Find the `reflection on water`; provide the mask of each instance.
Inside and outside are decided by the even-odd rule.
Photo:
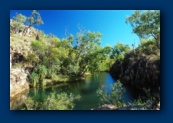
[[[47,96],[51,94],[49,93],[61,94],[59,93],[65,92],[68,94],[72,93],[75,95],[80,95],[81,97],[80,101],[76,101],[75,104],[76,104],[74,110],[90,110],[91,108],[98,107],[99,105],[99,100],[98,100],[96,92],[98,88],[102,88],[105,90],[103,91],[111,92],[110,87],[116,81],[109,73],[103,72],[96,75],[93,75],[87,76],[85,80],[77,82],[61,83],[56,85],[52,87],[40,89],[30,89],[29,93],[25,93],[25,98],[31,98],[36,102],[43,102],[49,97]],[[137,96],[130,88],[126,87],[126,93],[124,94],[124,98],[125,102],[128,101],[133,101]],[[16,105],[12,105],[12,102],[10,102],[10,105],[11,109],[20,109],[21,107],[22,106]],[[17,99],[15,100],[21,100],[19,99],[15,98]],[[20,105],[22,105],[21,103]]]

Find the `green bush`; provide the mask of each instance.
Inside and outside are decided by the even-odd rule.
[[[154,53],[156,50],[157,52],[157,49],[156,44],[154,40],[142,40],[137,50],[138,51],[142,53],[149,54],[147,55]]]
[[[97,92],[99,99],[100,97],[100,103],[102,104],[106,104],[104,103],[108,104],[111,104],[117,106],[118,108],[123,106],[124,102],[123,103],[123,98],[122,96],[125,91],[124,87],[123,89],[121,82],[120,84],[120,81],[116,81],[118,82],[115,82],[113,86],[111,87],[111,91],[110,93],[102,91],[104,90],[102,89],[98,89]]]
[[[47,68],[43,65],[39,65],[31,74],[29,77],[29,82],[31,82],[33,87],[36,87],[37,84],[41,85],[39,86],[44,86],[45,84],[45,78],[47,75]]]
[[[25,100],[25,106],[27,106],[23,109],[21,110],[70,110],[74,109],[75,103],[75,101],[80,100],[80,95],[77,95],[77,96],[71,93],[69,95],[66,93],[54,94],[56,93],[52,93],[48,95],[48,97],[41,102],[42,101],[37,100],[37,101],[31,98],[30,97]]]
[[[47,72],[47,78],[48,78],[52,79],[56,74],[55,75],[55,70],[53,69],[48,69]]]
[[[71,93],[68,95],[66,94],[68,93],[61,93],[56,95],[52,93],[53,94],[50,94],[48,98],[50,103],[49,103],[47,107],[48,107],[48,110],[71,110],[73,109],[75,105],[74,101],[77,100],[81,99],[80,98],[79,94],[78,96],[75,96],[75,95]]]

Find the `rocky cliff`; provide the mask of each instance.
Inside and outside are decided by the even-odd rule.
[[[13,68],[12,66],[17,63],[25,59],[24,58],[24,57],[21,51],[21,53],[17,53],[20,51],[10,49],[10,98],[11,98],[24,91],[24,90],[29,89],[29,85],[27,81],[27,74],[24,69],[25,68]]]
[[[30,45],[33,40],[36,40],[36,36],[38,36],[39,31],[33,28],[29,28],[27,31],[25,37],[22,32],[22,30],[15,31],[14,26],[15,21],[11,20],[10,21],[10,99],[14,97],[18,94],[28,89],[29,89],[29,84],[27,81],[27,75],[29,74],[26,70],[27,67],[28,69],[28,66],[26,62],[26,58],[28,54],[29,52],[30,54]],[[27,26],[23,25],[24,26],[23,29]]]
[[[10,74],[10,98],[11,98],[24,91],[28,89],[29,89],[29,85],[27,81],[27,75],[23,69],[11,69]]]
[[[131,51],[131,52],[126,53],[124,60],[117,60],[112,67],[110,71],[111,75],[115,76],[117,79],[121,80],[122,83],[127,84],[136,88],[143,91],[144,87],[145,88],[148,90],[156,92],[157,93],[152,93],[159,95],[160,91],[160,51],[154,50],[154,52],[138,52],[138,48],[136,51],[136,52]],[[146,93],[148,97],[151,96],[149,93]],[[156,97],[158,97],[157,95]]]

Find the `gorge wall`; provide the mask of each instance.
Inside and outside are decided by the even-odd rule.
[[[115,76],[117,79],[121,80],[122,83],[132,86],[140,90],[141,90],[144,88],[152,90],[152,91],[156,91],[157,95],[160,91],[160,52],[150,53],[149,54],[143,53],[137,53],[139,52],[134,53],[133,51],[126,53],[124,60],[117,60],[114,64],[110,70],[111,75]],[[147,96],[149,96],[148,94]]]
[[[27,75],[23,69],[11,69],[10,74],[10,98],[12,98],[18,94],[28,89],[29,89],[29,83],[27,81]]]

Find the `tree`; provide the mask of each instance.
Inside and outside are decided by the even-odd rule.
[[[23,32],[24,32],[24,35],[26,35],[27,30],[32,27],[36,25],[37,26],[41,24],[44,24],[44,22],[43,22],[41,17],[40,14],[41,13],[39,13],[35,10],[33,10],[31,16],[27,18],[26,24],[27,22],[28,27],[25,28]]]
[[[35,68],[35,69],[28,77],[29,81],[33,87],[36,87],[36,85],[43,86],[45,85],[45,79],[47,75],[48,71],[46,67],[43,65],[39,65],[39,66]]]
[[[78,52],[76,57],[77,59],[76,58],[76,63],[78,63],[80,67],[80,71],[81,75],[85,75],[84,74],[87,70],[88,69],[88,65],[92,66],[91,65],[91,61],[96,58],[96,56],[92,57],[93,55],[91,54],[96,54],[96,52],[95,52],[100,44],[102,43],[100,42],[102,34],[98,32],[93,32],[87,31],[89,32],[83,33],[81,30],[78,34],[77,32],[77,47],[76,47]]]
[[[42,41],[32,41],[31,46],[32,49],[39,59],[40,61],[44,59],[43,58],[45,55],[47,47],[46,43]]]
[[[26,16],[25,16],[21,14],[16,14],[18,15],[14,16],[14,20],[15,22],[14,23],[15,33],[20,32],[18,31],[22,30],[23,26],[23,24],[26,20]]]
[[[133,31],[133,32],[137,34],[140,38],[151,38],[151,37],[155,39],[157,47],[158,48],[160,49],[160,12],[159,10],[155,10],[141,11],[136,10],[132,15],[126,18],[126,23],[130,23],[131,27],[132,25]]]
[[[111,56],[112,58],[116,57],[116,59],[122,60],[124,58],[124,54],[130,50],[130,47],[128,45],[124,45],[120,42],[118,42],[114,47],[112,51],[112,55]]]

